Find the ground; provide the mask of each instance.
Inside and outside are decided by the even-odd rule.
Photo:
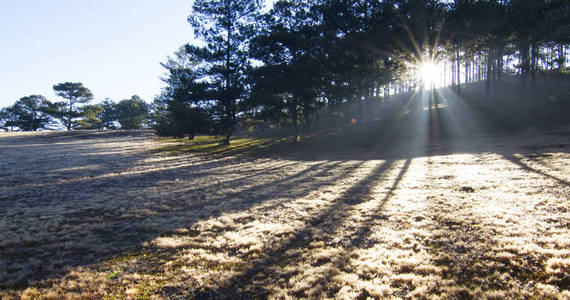
[[[570,298],[570,125],[545,128],[531,126],[517,131],[481,132],[435,138],[427,128],[426,138],[418,138],[420,131],[389,145],[379,143],[356,149],[303,152],[296,147],[294,153],[259,151],[258,155],[217,154],[205,155],[189,151],[172,151],[189,142],[156,140],[150,131],[78,132],[5,133],[0,136],[0,299],[24,298],[133,299],[242,298],[442,298],[446,299],[485,298]]]

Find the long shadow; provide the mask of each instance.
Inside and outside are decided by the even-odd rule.
[[[180,219],[186,219],[183,226],[189,227],[197,221],[220,215],[225,212],[243,210],[272,199],[275,193],[283,193],[302,183],[307,184],[287,194],[289,198],[305,195],[316,188],[332,183],[344,175],[328,176],[325,180],[312,182],[315,176],[324,175],[339,166],[340,162],[317,163],[305,170],[268,183],[254,184],[246,189],[218,196],[212,194],[210,198],[198,199],[183,203],[179,202],[184,193],[169,192],[159,198],[144,198],[137,202],[129,201],[128,197],[144,194],[144,188],[154,187],[161,179],[172,179],[176,177],[191,179],[207,173],[210,167],[223,168],[241,160],[233,159],[212,162],[209,158],[204,158],[198,168],[181,163],[170,170],[158,170],[140,175],[126,175],[108,179],[86,180],[80,183],[53,183],[40,188],[19,189],[20,182],[8,182],[1,189],[12,191],[0,194],[0,213],[17,235],[16,243],[10,244],[4,242],[15,236],[4,236],[6,240],[0,242],[0,260],[22,265],[31,270],[30,281],[60,276],[64,266],[82,266],[119,256],[164,233],[164,231],[149,231],[143,228],[146,220],[163,223],[172,217],[178,218],[174,225],[179,225]],[[266,255],[284,258],[284,251],[289,247],[303,247],[304,236],[310,234],[312,226],[319,226],[329,214],[336,213],[345,205],[356,205],[349,200],[352,193],[361,198],[372,189],[375,178],[380,178],[393,162],[388,162],[362,181],[339,197],[332,207],[317,215],[307,227],[277,250],[272,251]],[[111,162],[116,159],[124,159],[120,169],[98,170],[94,175],[112,173],[136,166],[139,161],[148,157],[147,153],[134,155],[102,154],[105,149],[92,149],[92,152],[81,153],[70,151],[79,164],[85,161],[100,159]],[[66,249],[61,245],[67,239],[78,239],[80,244],[109,245],[112,252],[92,252],[87,247]],[[260,171],[237,180],[233,183],[238,186],[246,184],[252,179],[282,171],[283,166]],[[511,154],[504,154],[519,162],[513,162],[527,170],[549,177],[568,186],[568,182],[527,166]],[[54,262],[55,270],[45,270],[33,264],[33,260],[52,262],[57,255],[66,257],[59,262]],[[239,197],[239,202],[231,207],[219,206],[224,198],[214,203],[211,197]],[[83,232],[66,237],[67,231],[59,228],[65,225],[81,225]],[[245,275],[231,281],[219,291],[224,292],[247,281]],[[25,219],[38,218],[38,228],[26,228]],[[212,183],[208,188],[219,189],[227,187],[229,183]],[[191,189],[195,194],[206,193],[209,189]],[[126,211],[133,211],[137,216],[120,217]],[[45,199],[44,194],[52,195],[49,201],[39,203],[38,199]],[[55,145],[51,155],[59,155],[57,149],[63,145]],[[88,149],[88,143],[101,144],[100,140],[84,142]],[[40,156],[44,146],[34,147]],[[23,176],[23,180],[38,180],[30,176]],[[78,193],[73,192],[79,184],[83,185]],[[19,281],[19,287],[26,287],[28,283]],[[71,214],[61,215],[61,211],[71,210]],[[465,152],[482,150],[463,148]],[[49,246],[55,239],[60,245]],[[0,281],[0,288],[14,285],[5,285]],[[54,156],[48,159],[58,160],[62,158]],[[298,161],[313,161],[310,157]],[[61,216],[53,222],[51,216]],[[394,157],[405,157],[402,152]],[[247,195],[254,192],[257,196],[251,197]],[[357,168],[360,164],[355,164],[350,170]],[[360,233],[364,237],[368,233],[364,231]],[[259,268],[268,269],[257,266],[250,273]],[[41,178],[49,183],[51,179]],[[378,153],[376,157],[382,157],[382,153]],[[7,227],[2,227],[2,235]],[[269,266],[273,260],[267,259]],[[328,159],[324,155],[320,160]],[[35,176],[44,174],[40,171]],[[213,205],[217,208],[206,208]],[[72,174],[78,176],[81,172]]]
[[[369,248],[374,244],[367,242],[372,232],[370,226],[364,226],[364,224],[371,224],[372,222],[377,216],[376,214],[382,210],[384,206],[394,195],[394,193],[398,187],[404,176],[407,172],[411,163],[412,159],[407,159],[402,167],[399,172],[392,185],[386,193],[383,199],[381,200],[379,205],[372,211],[367,212],[368,216],[361,223],[360,229],[353,233],[350,237],[351,244],[357,247],[362,248]]]
[[[231,278],[220,287],[203,291],[193,296],[197,298],[228,297],[230,296],[237,299],[241,299],[254,298],[259,296],[263,296],[265,292],[261,286],[253,287],[253,290],[240,291],[240,289],[251,283],[251,279],[258,273],[265,274],[276,264],[280,263],[289,259],[287,253],[288,250],[307,247],[311,241],[306,237],[311,237],[313,232],[324,222],[333,215],[338,215],[340,220],[346,218],[349,208],[359,204],[370,194],[377,183],[393,165],[395,161],[388,161],[376,167],[364,178],[360,180],[343,193],[333,202],[331,206],[323,210],[306,222],[306,226],[302,228],[293,236],[284,242],[277,248],[267,251],[264,259],[255,262],[253,266],[242,272],[242,273]],[[336,222],[333,226],[333,230],[341,226],[341,222]]]
[[[4,155],[11,155],[0,163],[0,177],[4,186],[8,188],[20,183],[23,177],[20,173],[32,172],[37,178],[58,180],[74,178],[91,174],[105,174],[116,170],[116,161],[120,161],[125,166],[131,166],[138,161],[148,157],[148,153],[144,152],[126,153],[109,153],[109,148],[95,147],[104,143],[105,134],[95,139],[78,140],[71,138],[56,143],[51,139],[47,139],[45,144],[30,146],[23,145],[24,149],[20,148],[23,144],[15,144],[10,151],[5,151]],[[0,150],[12,141],[17,141],[21,139],[0,138]],[[87,166],[94,165],[98,162],[105,162],[95,170],[85,171],[80,168]],[[62,169],[69,166],[77,169],[59,172],[53,170],[54,166],[60,166],[55,169]],[[136,142],[142,138],[130,137],[124,142]],[[117,150],[112,148],[112,152]],[[47,182],[51,184],[56,182]],[[50,175],[45,177],[42,175]]]
[[[342,162],[334,162],[324,165],[320,164],[315,164],[295,174],[269,182],[260,184],[255,184],[249,188],[237,191],[232,193],[228,193],[221,195],[225,198],[232,198],[241,195],[247,195],[248,200],[244,200],[237,208],[247,208],[264,200],[269,194],[277,192],[282,192],[286,191],[289,197],[299,197],[304,195],[318,187],[319,185],[313,181],[307,180],[307,175],[312,175],[309,177],[319,177],[338,167]],[[193,190],[194,193],[198,193],[203,192],[207,189],[198,188]],[[191,209],[197,209],[202,208],[203,205],[208,205],[209,201],[203,204],[199,204],[199,207],[194,207]],[[333,181],[336,177],[329,178],[323,184]],[[350,167],[350,169],[357,168],[359,164]],[[252,196],[251,193],[260,194],[256,196]],[[310,183],[304,186],[301,184],[308,182]],[[292,185],[296,188],[291,189]],[[172,196],[177,195],[174,192]],[[229,183],[233,185],[235,183]]]
[[[145,199],[139,202],[128,201],[129,194],[136,195],[137,190],[152,186],[158,178],[170,178],[192,168],[183,168],[138,176],[127,176],[106,180],[104,186],[97,182],[85,182],[79,194],[68,193],[75,187],[73,183],[56,186],[59,196],[53,196],[49,203],[38,203],[37,199],[42,193],[52,192],[49,187],[33,189],[2,201],[7,209],[10,203],[19,203],[18,209],[7,219],[13,221],[12,227],[3,229],[10,235],[0,246],[0,258],[6,261],[8,272],[14,271],[14,265],[19,265],[31,271],[23,281],[1,283],[0,287],[18,286],[22,288],[32,282],[60,275],[63,268],[92,264],[114,257],[154,239],[168,230],[150,230],[145,227],[149,224],[163,224],[169,219],[171,226],[191,227],[195,222],[207,218],[218,216],[225,212],[244,210],[265,201],[271,200],[275,193],[281,193],[291,190],[290,186],[298,186],[293,194],[287,193],[288,199],[304,195],[318,187],[333,183],[338,176],[327,176],[329,172],[339,166],[340,162],[317,163],[303,170],[267,183],[257,184],[249,188],[224,195],[216,201],[208,200],[213,197],[180,202],[175,198],[183,198],[184,194],[166,193],[165,198]],[[25,242],[18,238],[14,239],[13,232],[26,230],[29,241]],[[26,218],[39,218],[35,225],[43,229],[26,228]],[[279,167],[259,171],[256,175],[261,178],[265,175],[281,171]],[[62,225],[79,227],[84,232],[67,234]],[[229,206],[222,206],[224,199],[241,196],[239,202]],[[33,261],[44,261],[51,269],[45,269],[40,265],[34,265]],[[82,207],[76,197],[86,198],[88,206]],[[72,239],[77,246],[64,246],[67,239]],[[215,184],[209,190],[220,190],[224,184]],[[113,195],[119,200],[113,205],[112,193],[117,189],[121,190]],[[325,180],[312,182],[311,178],[325,176]],[[347,170],[357,168],[362,162],[351,165]],[[249,192],[256,192],[256,197],[247,197]],[[247,184],[247,178],[242,178],[241,184]],[[192,192],[207,192],[198,188]],[[96,250],[91,250],[88,245],[96,246]],[[134,215],[123,217],[123,212]],[[48,216],[56,216],[53,222]],[[19,211],[26,214],[20,217]],[[68,205],[78,205],[72,208]]]
[[[234,192],[217,195],[217,191],[229,186],[243,185],[249,182],[243,178],[238,181],[233,181],[224,182],[210,186],[195,188],[190,191],[195,195],[208,195],[202,199],[196,199],[190,204],[183,202],[176,204],[172,199],[182,198],[187,192],[168,192],[168,200],[164,201],[160,199],[148,199],[154,202],[150,205],[156,213],[152,215],[142,215],[136,218],[131,218],[126,221],[144,220],[148,222],[159,219],[163,219],[175,213],[194,211],[201,218],[218,217],[223,213],[231,211],[235,212],[245,210],[264,201],[270,200],[269,195],[282,193],[290,190],[290,186],[296,186],[293,194],[288,192],[287,197],[299,197],[315,189],[318,185],[313,181],[307,180],[309,173],[311,177],[322,175],[337,167],[341,162],[334,162],[327,165],[317,164],[298,172],[276,180],[262,184],[255,184],[251,187]],[[72,217],[81,217],[81,223],[96,218],[101,214],[114,215],[119,216],[122,212],[121,207],[117,207],[110,211],[79,211],[67,216]],[[231,208],[221,210],[210,206],[220,204],[227,199],[239,198],[239,203],[233,203]],[[149,202],[130,204],[127,209],[148,208]],[[145,230],[134,224],[128,227],[138,234],[143,234]],[[335,180],[334,176],[319,184],[325,185]],[[254,175],[262,177],[270,172],[264,171]],[[191,227],[192,223],[189,219],[184,226]],[[163,204],[171,205],[169,209],[164,208]],[[117,224],[124,224],[125,220],[120,220]],[[302,182],[311,182],[303,187]],[[251,196],[253,192],[260,195]],[[355,165],[350,169],[359,167]],[[162,209],[158,209],[162,205]]]
[[[42,178],[41,183],[34,183],[29,181],[22,183],[22,178],[16,174],[18,171],[10,170],[9,166],[7,167],[9,171],[5,174],[0,174],[0,178],[5,177],[6,186],[19,184],[23,188],[51,187],[58,186],[62,188],[78,184],[87,184],[90,182],[97,181],[101,184],[107,182],[111,182],[118,177],[125,178],[137,178],[155,174],[159,175],[169,172],[189,171],[218,168],[223,169],[231,168],[237,162],[250,162],[255,160],[232,158],[220,159],[188,157],[183,156],[174,161],[169,162],[167,166],[157,168],[148,163],[140,163],[142,160],[150,158],[150,154],[146,152],[130,155],[98,154],[99,151],[93,151],[86,153],[76,153],[76,151],[67,154],[65,160],[72,164],[73,168],[79,168],[79,170],[73,171],[54,171],[50,169],[45,169],[53,165],[53,161],[57,162],[63,158],[59,157],[52,157],[48,156],[44,158],[45,166],[30,170],[36,178]],[[81,167],[92,164],[92,162],[102,162],[103,165],[99,166],[96,170],[82,170]],[[88,164],[76,163],[78,161],[89,162]],[[23,166],[26,171],[29,167]],[[209,175],[206,171],[202,174]]]
[[[116,134],[112,132],[94,133],[89,138],[88,133],[70,132],[69,136],[61,133],[55,133],[37,137],[44,143],[25,147],[31,148],[26,152],[18,151],[19,144],[14,144],[14,150],[9,152],[17,156],[3,162],[0,169],[0,177],[3,186],[8,187],[19,185],[23,188],[27,189],[40,186],[48,186],[74,184],[83,184],[89,181],[106,181],[114,179],[104,177],[135,177],[142,173],[161,173],[163,169],[144,169],[148,164],[142,161],[154,156],[153,152],[145,151],[138,151],[132,154],[119,152],[117,148],[93,147],[103,145],[104,141],[101,139],[118,136],[130,138],[125,142],[133,142],[145,138],[145,136],[140,137],[134,132],[120,133]],[[169,162],[166,169],[174,170],[185,168],[196,168],[208,169],[214,166],[226,169],[237,161],[244,162],[258,160],[264,158],[244,157],[219,158],[196,156],[179,156],[176,160]],[[2,137],[0,141],[0,148],[12,145],[14,141],[25,141],[31,137]],[[26,176],[19,173],[32,172],[36,178],[42,178],[41,183],[26,181]],[[21,160],[34,160],[32,165],[23,164]],[[130,171],[134,167],[139,169],[130,174],[122,174]],[[63,162],[64,164],[54,170],[53,166]],[[41,159],[33,158],[34,155],[41,155]],[[28,152],[34,152],[34,154],[27,157]]]
[[[292,162],[258,171],[252,174],[216,183],[214,183],[196,188],[183,189],[168,193],[169,198],[174,198],[180,194],[187,194],[190,192],[193,194],[204,194],[213,188],[219,189],[228,185],[245,184],[249,181],[246,180],[256,177],[262,177],[271,174],[280,172],[282,169],[294,166],[300,163]],[[192,210],[202,210],[206,205],[211,204],[211,200],[205,199],[202,201],[196,201],[192,206],[183,205],[175,209],[167,210],[169,212]],[[90,211],[83,210],[65,214],[66,217],[81,217],[82,221],[88,220],[89,218],[96,217],[100,214],[106,212],[100,211]],[[207,176],[213,174],[206,172],[200,172],[192,175],[191,179],[194,179]],[[282,180],[295,178],[303,175],[302,172],[305,173],[309,170],[304,170],[283,179]],[[240,194],[248,190],[243,190],[237,192],[225,195],[234,196]],[[137,203],[129,207],[132,208],[138,208]],[[129,187],[136,186],[136,182],[132,182]],[[318,168],[320,164],[313,165],[314,169]],[[160,203],[160,198],[155,200]],[[143,207],[147,205],[147,203],[143,203]],[[183,169],[180,171],[188,171]],[[141,188],[145,186],[138,186]]]
[[[513,154],[509,153],[505,153],[501,154],[503,158],[514,164],[518,166],[526,171],[534,173],[552,179],[565,186],[570,187],[570,183],[567,181],[556,176],[547,173],[541,170],[540,170],[533,168],[526,164],[520,159],[514,156]]]
[[[177,213],[196,212],[194,218],[185,218],[183,226],[190,229],[194,223],[202,219],[214,217],[218,217],[225,213],[235,213],[246,210],[254,206],[270,201],[275,196],[281,197],[286,196],[286,200],[282,200],[268,205],[264,203],[264,209],[269,211],[279,207],[294,199],[308,195],[312,191],[316,190],[324,186],[331,185],[349,172],[356,169],[361,166],[364,162],[357,162],[345,168],[345,172],[334,176],[329,176],[323,181],[316,181],[311,179],[315,177],[320,177],[339,167],[340,162],[334,162],[325,166],[315,165],[300,172],[278,180],[255,186],[239,191],[223,195],[223,198],[214,196],[217,201],[209,200],[205,199],[202,201],[188,205],[181,204],[172,209],[167,210],[151,216],[139,217],[138,219],[144,219],[144,222],[154,222],[174,217]],[[144,223],[128,227],[138,235],[145,234]],[[218,208],[227,199],[231,199],[236,197],[239,201],[224,209]],[[291,189],[292,185],[296,188]],[[129,220],[131,223],[134,219]],[[144,240],[152,239],[151,237]],[[219,205],[214,207],[211,205]]]
[[[376,220],[385,220],[388,218],[380,213],[384,207],[384,206],[393,196],[404,176],[407,172],[411,163],[412,159],[407,159],[401,168],[392,185],[387,191],[385,196],[380,200],[378,205],[374,209],[365,212],[366,216],[363,220],[359,221],[359,225],[356,231],[348,235],[343,240],[349,241],[341,249],[340,253],[335,253],[335,258],[331,259],[333,266],[340,270],[344,270],[349,262],[348,260],[351,254],[357,249],[367,249],[373,247],[376,243],[376,241],[369,239],[373,233],[373,227]],[[333,273],[321,274],[321,280],[315,280],[315,282],[329,282]],[[338,285],[335,290],[327,292],[329,295],[333,295],[338,292]],[[307,297],[307,295],[303,294],[301,295],[294,295],[296,296]],[[360,298],[366,295],[365,293],[358,296]],[[315,277],[318,275],[313,275],[311,276]]]
[[[490,225],[485,215],[476,217],[465,218],[465,214],[453,215],[441,215],[442,207],[431,201],[428,210],[437,216],[431,218],[435,223],[430,227],[432,232],[431,238],[422,240],[421,243],[425,248],[432,258],[431,262],[442,270],[441,275],[442,279],[452,281],[454,286],[468,289],[458,293],[445,294],[445,298],[472,299],[482,296],[474,296],[473,292],[479,290],[484,292],[488,291],[505,289],[506,283],[495,278],[505,276],[510,280],[516,280],[521,282],[546,283],[547,277],[544,273],[545,261],[543,254],[533,255],[534,250],[529,251],[522,248],[516,249],[513,256],[506,260],[499,255],[503,250],[513,254],[513,250],[505,249],[497,249],[503,237],[497,234],[496,229],[486,230]],[[433,285],[434,293],[441,293],[439,282]],[[433,167],[428,158],[428,175],[433,175]],[[447,203],[444,205],[453,207],[454,203]],[[554,284],[564,284],[562,280]],[[513,244],[506,247],[513,247]]]

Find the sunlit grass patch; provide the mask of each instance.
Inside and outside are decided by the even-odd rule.
[[[266,140],[237,136],[230,147],[219,147],[219,138],[200,136],[194,140],[166,139],[131,142],[100,140],[94,145],[79,142],[13,150],[1,164],[4,170],[16,171],[22,177],[6,187],[5,220],[0,220],[0,299],[38,298],[117,299],[262,298],[428,298],[553,299],[569,297],[570,248],[567,174],[570,157],[566,148],[567,135],[536,137],[530,132],[528,137],[486,137],[472,141],[466,153],[447,141],[417,150],[410,146],[396,158],[384,157],[383,153],[345,152],[330,157],[318,155],[300,157],[303,147],[317,144],[318,136],[304,136],[301,142],[274,143],[280,153],[299,151],[293,157],[276,155],[273,148],[259,158],[150,154],[149,150],[158,147],[212,147],[209,153],[223,149],[251,149]],[[445,147],[451,148],[440,155],[422,152]],[[501,144],[507,155],[488,149]],[[30,171],[31,158],[43,159]],[[34,181],[43,185],[30,187],[24,184]],[[81,184],[64,180],[81,178]],[[460,191],[462,187],[473,187],[471,192]],[[49,173],[62,167],[66,172]],[[341,136],[340,143],[352,141]]]
[[[198,136],[191,140],[180,138],[159,138],[154,141],[164,145],[155,149],[154,152],[183,153],[197,153],[213,155],[227,155],[252,154],[269,148],[278,144],[282,144],[293,141],[294,137],[267,137],[263,138],[259,137],[238,137],[230,140],[230,145],[222,145],[223,138],[212,136]]]

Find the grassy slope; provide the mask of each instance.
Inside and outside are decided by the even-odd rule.
[[[307,132],[299,143],[288,137],[265,138],[240,135],[228,146],[220,146],[214,137],[197,137],[195,141],[163,139],[156,143],[143,136],[119,135],[96,135],[0,138],[0,147],[9,159],[1,162],[1,175],[6,185],[0,189],[2,222],[0,248],[0,295],[4,298],[141,298],[299,297],[320,298],[410,297],[447,298],[570,298],[570,231],[569,182],[570,150],[567,105],[546,102],[536,108],[538,115],[530,115],[525,108],[513,109],[509,102],[483,107],[469,99],[456,99],[442,91],[440,97],[390,105],[373,121]]]

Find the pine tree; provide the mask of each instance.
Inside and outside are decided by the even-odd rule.
[[[45,114],[47,102],[46,98],[40,95],[31,95],[20,99],[13,105],[7,108],[6,111],[12,118],[4,125],[7,127],[17,127],[23,131],[34,131],[45,128],[49,123],[49,117]]]
[[[52,111],[54,117],[58,118],[68,130],[71,130],[75,118],[77,118],[81,116],[77,106],[80,104],[87,103],[93,99],[93,93],[81,83],[64,82],[54,85],[53,88],[57,96],[64,98],[68,101],[65,109],[61,104],[57,106],[57,110]]]
[[[223,144],[228,145],[236,125],[239,105],[247,96],[248,91],[247,82],[247,72],[250,65],[250,60],[248,54],[250,38],[255,34],[255,19],[261,6],[261,0],[196,0],[193,5],[192,14],[188,19],[194,29],[195,36],[205,43],[205,47],[188,47],[187,52],[191,53],[201,63],[195,69],[196,81],[200,82],[202,91],[198,94],[202,96],[199,102],[209,102],[211,109],[211,116],[216,125],[215,132],[224,136]]]

